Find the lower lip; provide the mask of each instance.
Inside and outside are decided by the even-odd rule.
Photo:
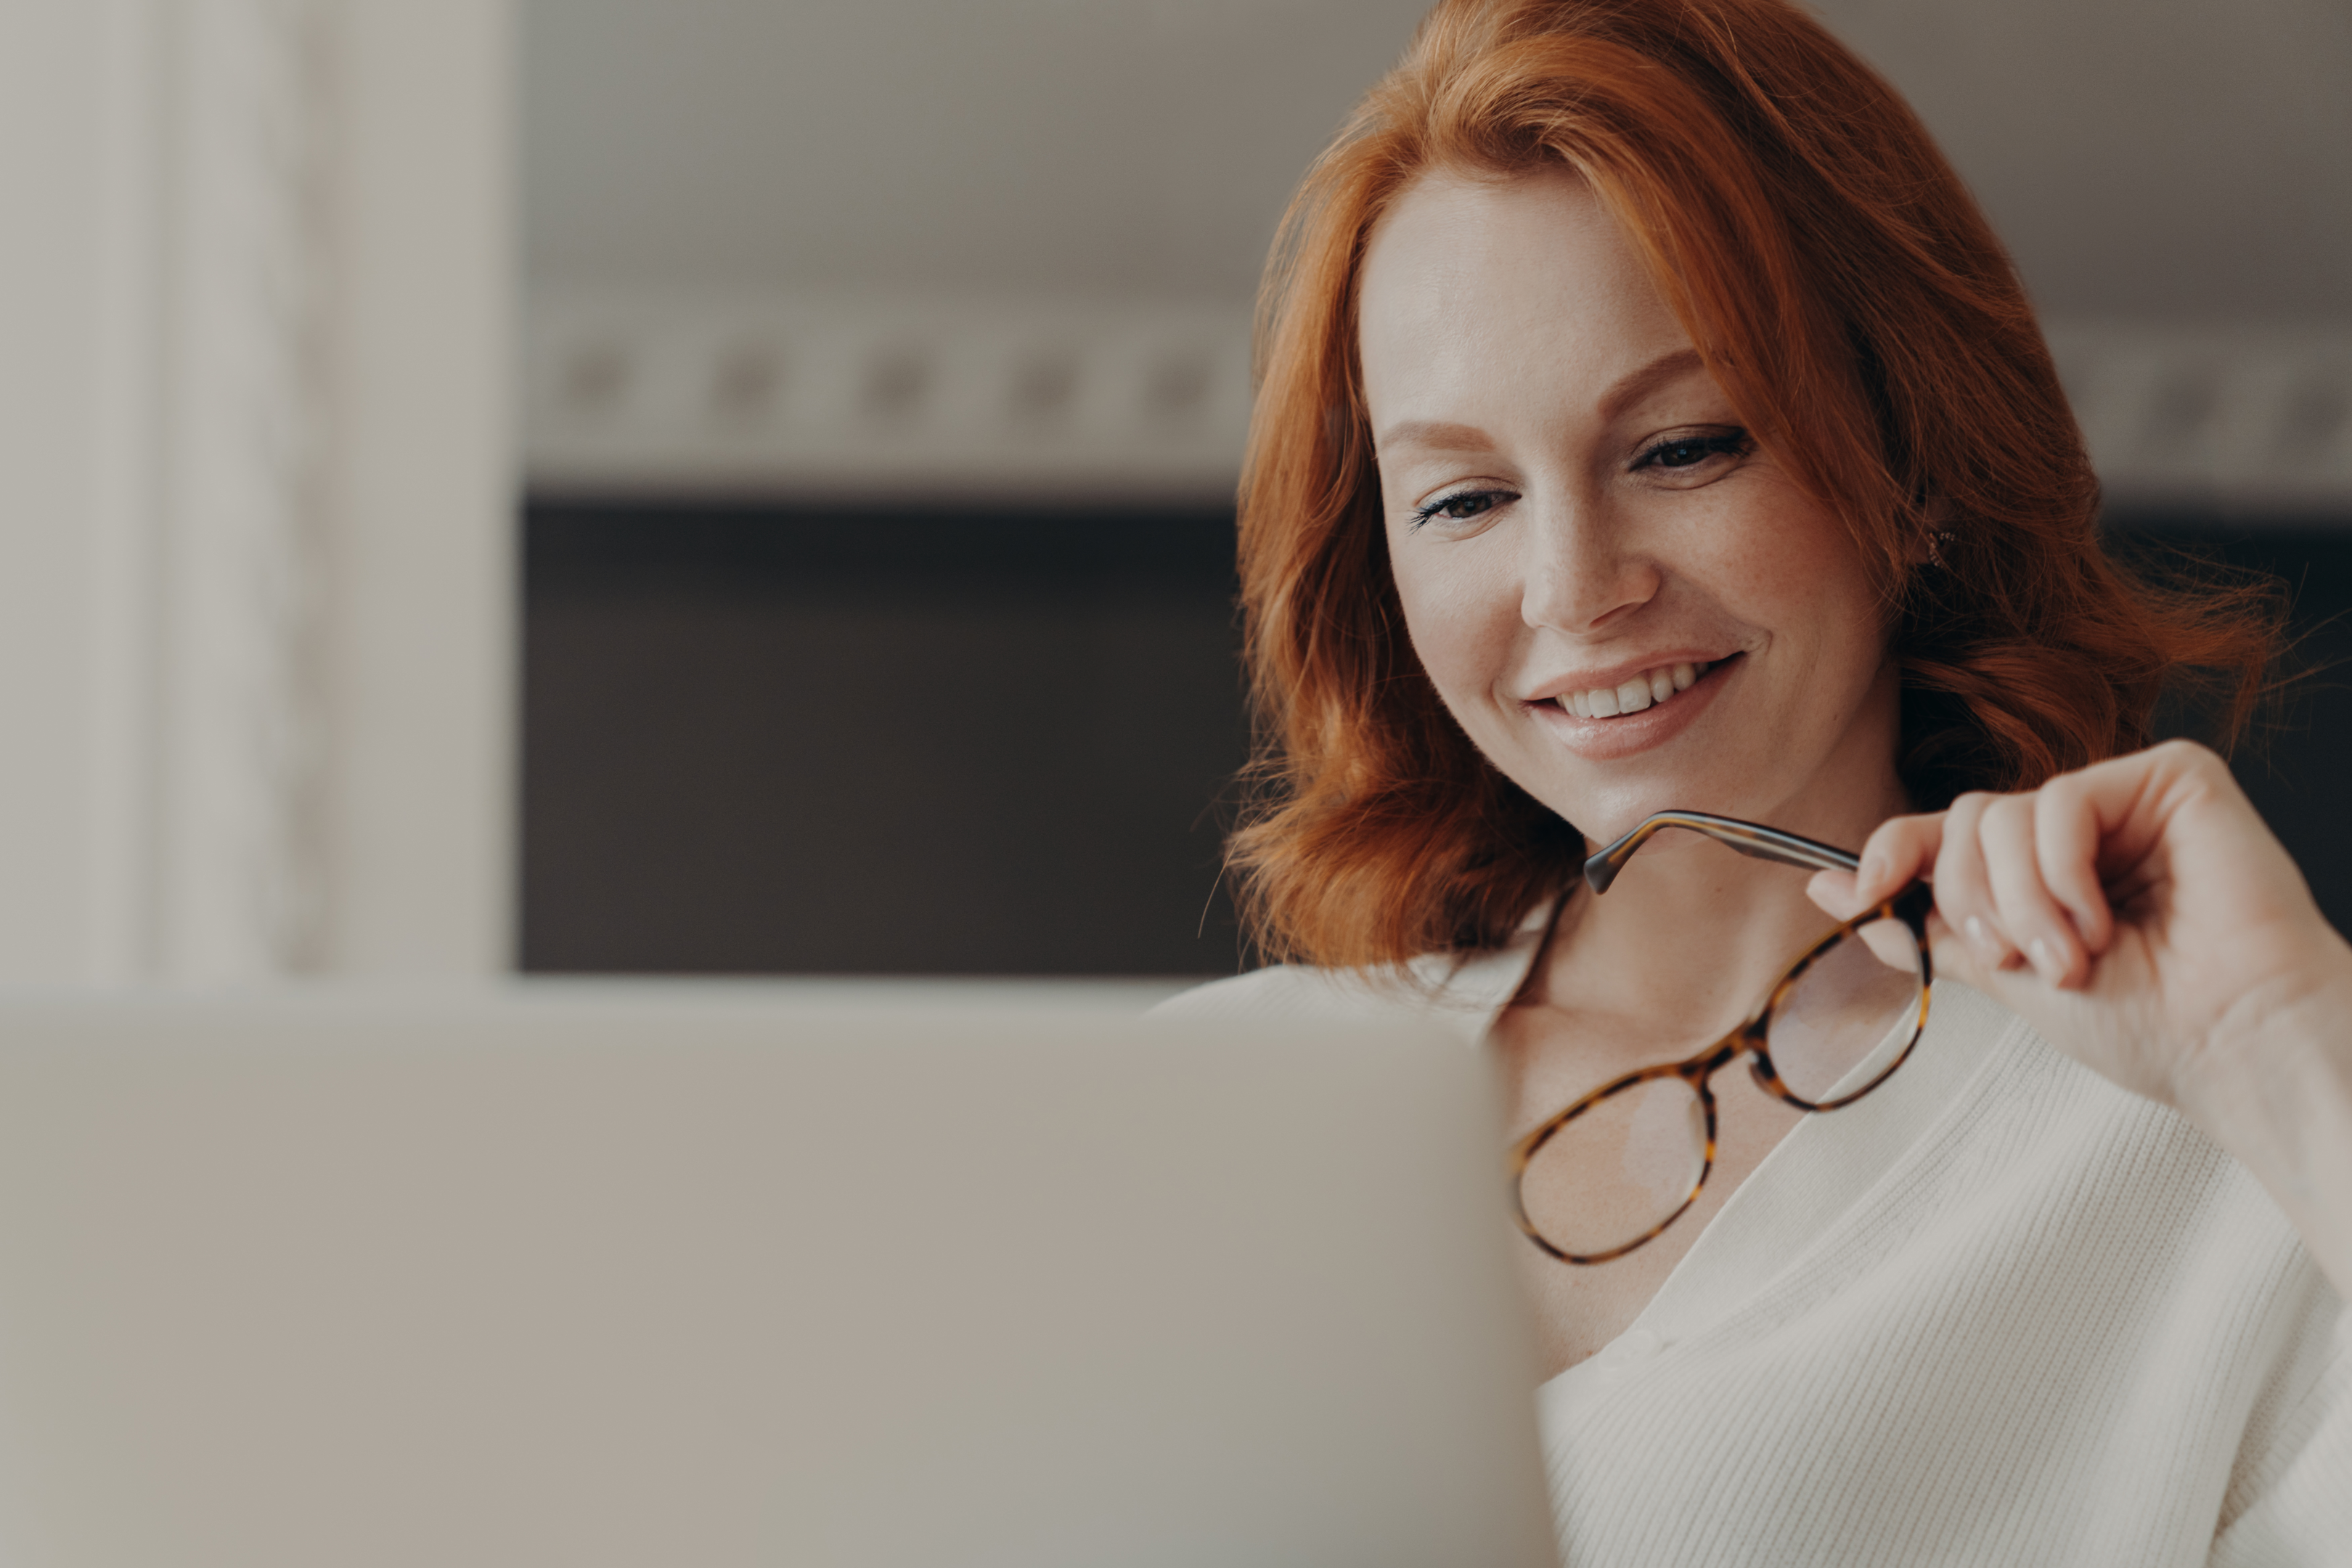
[[[1737,654],[1715,663],[1689,688],[1637,713],[1605,719],[1581,719],[1552,700],[1526,705],[1555,736],[1578,755],[1593,760],[1612,760],[1635,754],[1665,743],[1696,721],[1738,667],[1744,656]]]

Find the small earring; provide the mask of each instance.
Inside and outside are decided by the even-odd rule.
[[[1950,531],[1933,531],[1925,535],[1928,564],[1943,570],[1948,566],[1941,546],[1957,542],[1957,534]]]

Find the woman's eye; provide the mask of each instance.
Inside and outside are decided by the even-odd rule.
[[[1436,519],[1450,521],[1467,521],[1487,512],[1507,497],[1503,492],[1462,492],[1441,498],[1417,509],[1413,515],[1416,525]]]
[[[1648,448],[1634,464],[1635,468],[1653,468],[1673,469],[1694,468],[1716,457],[1742,455],[1748,446],[1744,432],[1667,439]]]

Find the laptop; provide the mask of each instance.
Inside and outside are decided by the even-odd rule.
[[[708,1568],[1193,1568],[1197,1565],[1550,1565],[1556,1559],[1533,1430],[1533,1362],[1513,1272],[1491,1088],[1476,1054],[1412,1032],[1199,1029],[1139,1018],[1141,994],[1090,986],[526,983],[453,995],[11,996],[0,1002],[0,1561],[38,1568],[708,1564]]]

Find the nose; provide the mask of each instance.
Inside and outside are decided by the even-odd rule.
[[[1663,577],[1654,559],[1641,551],[1606,505],[1592,498],[1575,498],[1542,506],[1521,534],[1522,619],[1528,626],[1578,635],[1607,630],[1657,595]]]

